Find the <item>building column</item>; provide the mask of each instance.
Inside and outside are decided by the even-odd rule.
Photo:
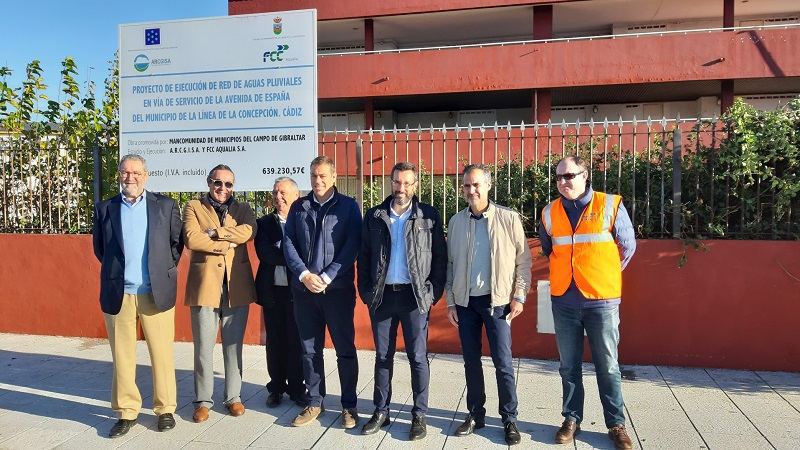
[[[724,0],[723,11],[723,28],[733,28],[735,25],[735,17],[734,10],[735,0]]]
[[[533,7],[533,40],[551,39],[553,36],[553,5],[537,5]],[[532,120],[539,123],[547,123],[551,118],[551,98],[552,94],[550,89],[534,89],[532,97]]]
[[[732,106],[734,99],[734,80],[730,79],[721,80],[720,105],[721,113],[723,114]],[[723,9],[723,28],[733,28],[735,25],[735,13],[734,15],[735,0],[724,0]]]
[[[723,114],[733,105],[734,97],[734,79],[726,79],[721,81],[720,104],[721,113]]]
[[[374,28],[373,19],[369,18],[364,20],[364,45],[365,51],[374,51]],[[365,125],[368,130],[374,128],[374,106],[372,98],[366,98],[364,107],[365,113]]]

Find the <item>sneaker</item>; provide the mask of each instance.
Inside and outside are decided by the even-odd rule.
[[[631,439],[627,433],[625,425],[621,424],[617,424],[610,428],[608,432],[609,437],[614,443],[616,450],[626,450],[633,449],[633,445]]]
[[[308,424],[315,419],[324,412],[324,406],[322,405],[317,407],[313,406],[306,406],[295,418],[292,423],[292,426],[298,427],[307,425]]]
[[[347,429],[355,428],[359,422],[359,418],[358,413],[356,408],[345,408],[342,413],[342,417],[341,422],[342,428]]]

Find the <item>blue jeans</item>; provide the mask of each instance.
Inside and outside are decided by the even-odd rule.
[[[562,381],[563,399],[562,415],[566,418],[580,424],[584,417],[584,389],[582,381],[582,364],[584,349],[584,329],[588,337],[589,345],[595,369],[600,398],[604,413],[605,423],[608,429],[617,424],[625,424],[624,407],[621,386],[621,374],[619,369],[617,348],[619,341],[619,305],[584,309],[579,309],[561,306],[553,301],[552,308],[557,346],[560,354],[560,373]]]
[[[481,360],[482,350],[482,328],[485,327],[498,386],[499,412],[503,423],[516,422],[518,404],[511,347],[511,331],[506,319],[510,311],[510,305],[492,307],[490,295],[470,297],[468,307],[456,306],[459,324],[458,330],[460,338],[465,369],[465,375],[467,390],[467,408],[471,415],[477,419],[484,419],[486,412],[485,408],[486,394]]]
[[[421,417],[427,415],[429,392],[430,370],[427,355],[427,346],[429,313],[420,314],[414,294],[409,284],[407,290],[397,292],[386,289],[383,296],[383,302],[370,317],[376,349],[374,390],[373,399],[376,412],[388,413],[392,395],[392,384],[394,356],[396,351],[398,325],[402,325],[403,336],[411,371],[411,383],[413,398],[412,416]]]

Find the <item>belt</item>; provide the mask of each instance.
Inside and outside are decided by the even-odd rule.
[[[411,284],[409,283],[405,283],[407,284],[385,284],[385,290],[394,291],[401,291],[409,289],[411,289]]]

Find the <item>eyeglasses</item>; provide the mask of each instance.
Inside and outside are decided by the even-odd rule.
[[[580,171],[582,172],[572,173],[556,174],[555,177],[556,182],[559,182],[563,180],[570,181],[582,174],[586,172],[584,171]]]
[[[209,177],[209,181],[211,181],[215,187],[221,187],[224,185],[228,189],[232,189],[235,183],[231,182],[224,182],[223,180],[217,179],[210,179]]]
[[[133,172],[123,171],[122,170],[118,171],[118,173],[121,178],[126,178],[129,176],[133,177],[137,179],[138,179],[144,176],[146,172],[135,171]]]
[[[396,186],[401,187],[408,189],[409,188],[417,183],[416,181],[410,183],[406,182],[401,182],[398,180],[391,180],[391,183]]]

